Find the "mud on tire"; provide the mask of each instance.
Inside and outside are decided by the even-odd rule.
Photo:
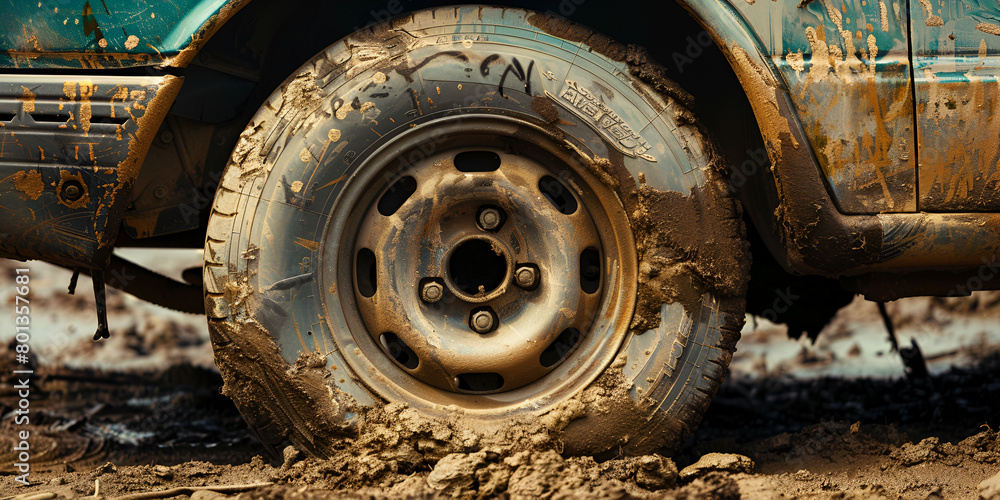
[[[205,247],[206,308],[217,362],[228,394],[265,445],[275,448],[288,441],[316,457],[333,454],[339,442],[405,405],[413,415],[450,422],[480,436],[466,441],[465,449],[525,439],[573,454],[638,453],[678,446],[700,419],[724,376],[743,323],[749,256],[739,207],[723,186],[719,161],[707,137],[684,104],[691,100],[635,48],[622,46],[590,30],[540,14],[512,9],[461,7],[421,11],[336,42],[292,74],[259,110],[241,136],[216,195]],[[513,421],[532,428],[511,432]]]

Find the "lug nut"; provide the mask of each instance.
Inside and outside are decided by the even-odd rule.
[[[525,289],[529,289],[535,287],[538,282],[538,271],[532,266],[519,266],[515,272],[515,279],[518,286]]]
[[[496,229],[500,226],[502,218],[500,211],[497,208],[489,207],[481,210],[478,216],[479,225],[485,230],[491,231]]]
[[[424,284],[421,290],[421,297],[424,302],[431,303],[435,303],[442,299],[443,293],[443,288],[441,284],[433,281]]]
[[[494,316],[487,311],[478,311],[472,315],[470,323],[473,330],[479,333],[487,333],[494,328]]]
[[[81,197],[83,193],[81,185],[77,181],[71,180],[64,183],[61,190],[63,200],[69,202],[75,201]]]

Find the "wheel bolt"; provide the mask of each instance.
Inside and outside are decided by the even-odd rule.
[[[502,218],[500,211],[497,209],[492,207],[488,207],[481,210],[478,216],[479,225],[485,230],[491,231],[496,229],[500,226]]]
[[[71,180],[64,183],[61,189],[61,194],[64,201],[70,202],[75,201],[81,197],[83,193],[81,185],[76,180]]]
[[[436,282],[431,281],[424,284],[421,290],[421,297],[424,302],[431,303],[435,303],[442,299],[443,293],[443,288],[441,284]]]
[[[517,268],[515,272],[515,279],[518,286],[525,289],[529,289],[535,287],[538,282],[538,270],[532,266],[525,265]]]
[[[473,330],[479,333],[487,333],[494,328],[494,316],[487,311],[478,311],[472,315],[470,323]]]

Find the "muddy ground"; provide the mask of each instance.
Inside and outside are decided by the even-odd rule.
[[[782,327],[751,321],[744,333],[731,375],[715,398],[703,422],[683,449],[669,457],[655,455],[598,462],[589,457],[562,458],[548,444],[503,454],[462,449],[460,437],[414,418],[401,407],[390,407],[388,420],[402,423],[344,442],[344,452],[334,460],[315,461],[290,448],[271,456],[255,441],[229,400],[219,394],[222,379],[214,369],[203,319],[158,309],[116,292],[110,293],[112,339],[95,345],[90,339],[95,322],[88,281],[82,277],[76,296],[64,294],[69,274],[33,263],[33,323],[40,329],[33,341],[30,426],[17,425],[15,381],[7,368],[17,366],[12,349],[0,349],[0,457],[0,498],[102,497],[109,498],[289,498],[438,496],[726,498],[977,498],[1000,493],[1000,293],[979,293],[963,299],[908,299],[888,305],[903,344],[917,339],[929,361],[929,377],[907,379],[897,353],[891,352],[875,306],[859,300],[841,312],[816,343],[786,340]],[[17,486],[14,451],[18,430],[31,430],[30,487]]]

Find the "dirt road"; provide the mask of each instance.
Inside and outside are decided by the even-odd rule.
[[[860,301],[839,316],[816,345],[785,340],[780,328],[765,325],[745,330],[730,378],[721,388],[701,426],[681,451],[668,458],[657,455],[598,461],[591,457],[560,457],[557,442],[484,451],[444,425],[420,420],[400,406],[385,407],[385,423],[343,443],[343,452],[333,460],[313,461],[290,447],[271,456],[254,440],[230,402],[218,393],[221,379],[211,366],[210,348],[199,318],[165,313],[112,293],[112,339],[97,346],[89,340],[92,321],[86,294],[69,298],[57,272],[47,293],[38,288],[36,313],[51,331],[39,339],[31,385],[30,426],[14,425],[18,398],[13,375],[2,374],[0,434],[3,478],[0,498],[21,495],[118,498],[326,498],[333,492],[344,497],[441,496],[727,498],[979,498],[1000,490],[1000,355],[992,335],[1000,328],[998,294],[980,294],[964,299],[914,299],[889,305],[902,335],[919,339],[931,361],[931,377],[907,380],[897,357],[878,333],[871,305]],[[30,486],[17,485],[17,431],[30,429]],[[0,352],[2,366],[15,366],[12,349]]]

